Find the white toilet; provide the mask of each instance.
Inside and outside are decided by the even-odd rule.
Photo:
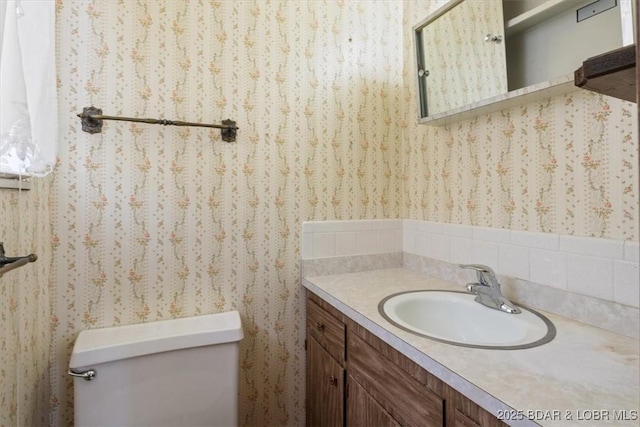
[[[238,414],[239,342],[243,337],[239,312],[233,311],[223,313],[172,320],[81,331],[76,341],[70,361],[69,374],[74,376],[74,414],[76,427],[103,426],[181,426],[238,426]]]

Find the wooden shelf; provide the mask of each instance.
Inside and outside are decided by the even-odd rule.
[[[574,84],[581,88],[636,103],[636,64],[635,45],[629,45],[585,60],[580,68],[575,71],[574,76]]]

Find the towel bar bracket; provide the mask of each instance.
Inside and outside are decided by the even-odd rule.
[[[92,106],[83,108],[83,112],[76,115],[81,118],[82,130],[90,134],[101,133],[104,120],[110,120],[136,122],[141,123],[166,125],[204,127],[221,129],[221,137],[224,142],[235,142],[238,128],[235,121],[227,119],[222,121],[222,125],[197,123],[160,119],[136,118],[103,115],[101,109]]]
[[[102,129],[103,121],[104,120],[95,118],[92,116],[102,115],[102,110],[94,107],[85,107],[82,114],[78,116],[81,118],[82,128],[83,131],[92,134],[97,133],[101,133]]]
[[[236,122],[227,118],[226,120],[222,120],[221,124],[228,127],[226,128],[221,128],[221,137],[223,141],[228,142],[235,142],[236,138],[237,131]]]
[[[5,273],[14,269],[22,266],[30,262],[34,262],[37,260],[37,256],[34,254],[30,254],[26,256],[16,257],[9,257],[5,256],[4,244],[0,241],[0,278]]]

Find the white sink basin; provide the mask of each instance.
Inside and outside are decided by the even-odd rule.
[[[379,311],[384,318],[396,326],[403,329],[428,338],[452,344],[469,347],[499,349],[520,349],[538,346],[551,341],[555,336],[555,328],[549,319],[539,313],[521,306],[522,312],[518,314],[511,314],[487,307],[475,301],[475,295],[463,292],[447,291],[409,291],[388,296],[379,303]]]

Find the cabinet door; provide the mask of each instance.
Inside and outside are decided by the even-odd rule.
[[[448,421],[447,426],[451,425],[453,427],[481,427],[480,425],[458,411],[455,412],[455,417],[452,424],[448,419]]]
[[[313,337],[309,336],[307,346],[307,363],[306,394],[307,398],[306,407],[306,426],[323,426],[332,427],[344,425],[344,370],[341,365],[332,358]]]
[[[446,413],[446,425],[456,427],[506,427],[506,424],[499,420],[494,416],[476,404],[466,397],[447,385],[444,389]]]
[[[502,0],[465,0],[422,29],[422,42],[424,66],[429,75],[426,79],[426,93],[429,116],[434,115],[498,95],[507,93],[507,75],[505,41],[490,40],[495,36],[504,37]],[[484,40],[489,35],[489,41]]]
[[[348,381],[347,410],[347,427],[398,427],[400,426],[391,416],[388,412],[365,391],[363,387],[354,380],[350,375]]]
[[[349,329],[347,347],[349,375],[358,381],[374,399],[378,401],[401,425],[417,427],[428,426],[440,426],[444,425],[443,401],[441,397],[437,395],[382,354]]]

